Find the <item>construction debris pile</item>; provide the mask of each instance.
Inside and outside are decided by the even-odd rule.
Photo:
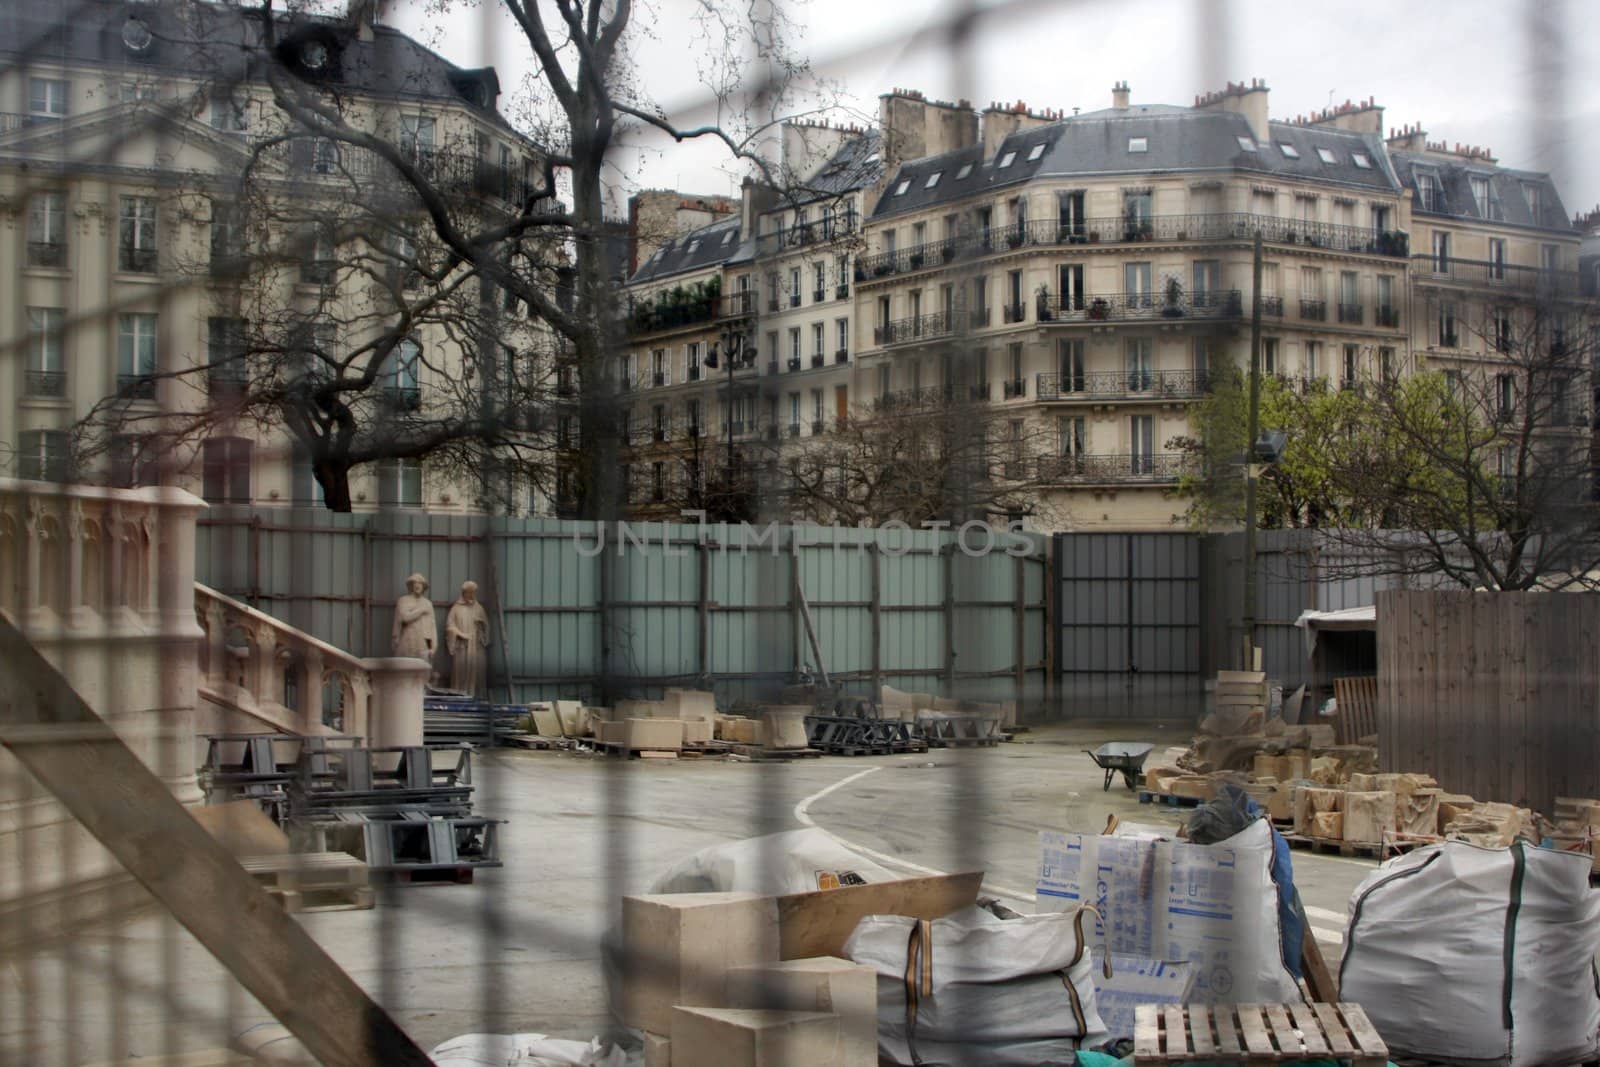
[[[1375,736],[1356,744],[1336,744],[1333,724],[1287,725],[1281,716],[1271,714],[1267,679],[1263,672],[1222,671],[1217,674],[1214,710],[1201,721],[1197,735],[1188,748],[1166,750],[1159,765],[1145,769],[1143,789],[1153,796],[1200,802],[1212,799],[1224,782],[1240,785],[1272,819],[1304,841],[1385,853],[1450,838],[1488,847],[1504,847],[1519,839],[1537,843],[1549,836],[1549,822],[1527,809],[1446,792],[1431,775],[1416,773],[1379,773]],[[1561,846],[1587,852],[1591,826],[1600,827],[1600,802],[1574,801]]]

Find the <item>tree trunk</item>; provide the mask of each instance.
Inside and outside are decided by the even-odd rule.
[[[346,513],[351,512],[351,496],[349,484],[350,466],[332,461],[320,461],[313,466],[313,473],[322,489],[325,507],[331,512]]]

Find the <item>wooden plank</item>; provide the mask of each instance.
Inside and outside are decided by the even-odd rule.
[[[1336,1001],[1338,991],[1337,980],[1328,966],[1320,946],[1308,921],[1303,928],[1302,945],[1302,971],[1313,1000],[1332,1002]]]
[[[1356,1050],[1348,1035],[1347,1029],[1334,1004],[1319,1002],[1310,1006],[1321,1024],[1331,1051],[1334,1055],[1348,1055]]]
[[[6,747],[249,991],[326,1066],[349,1067],[377,1063],[424,1067],[432,1062],[394,1022],[255,881],[224,848],[184,809],[161,781],[80,698],[66,681],[4,616],[0,617],[0,716],[3,725],[63,725],[73,732],[70,740],[5,741]]]
[[[1240,1027],[1248,1053],[1253,1056],[1262,1056],[1270,1059],[1274,1058],[1274,1049],[1264,1023],[1260,1006],[1252,1004],[1240,1004],[1237,1009]]]
[[[776,897],[780,934],[780,958],[784,960],[843,955],[843,946],[861,919],[869,915],[898,915],[930,920],[943,917],[975,903],[984,877],[981,871],[909,879]]]
[[[1168,1004],[1163,1007],[1165,1042],[1165,1050],[1170,1061],[1175,1056],[1188,1057],[1194,1049],[1189,1040],[1183,1007],[1175,1004]]]
[[[1306,1051],[1309,1055],[1325,1055],[1329,1050],[1327,1041],[1323,1035],[1323,1026],[1310,1008],[1303,1004],[1291,1003],[1285,1006],[1292,1018],[1294,1027],[1301,1033]]]
[[[1336,1006],[1360,1052],[1354,1059],[1354,1067],[1380,1067],[1387,1062],[1388,1050],[1386,1045],[1370,1022],[1361,1006],[1353,1003],[1340,1003]]]
[[[1234,1008],[1229,1005],[1219,1005],[1211,1009],[1216,1029],[1216,1052],[1220,1054],[1237,1054],[1243,1051],[1240,1044],[1240,1038],[1234,1023]]]
[[[1196,1055],[1208,1055],[1214,1052],[1215,1046],[1212,1035],[1212,1028],[1210,1018],[1211,1010],[1204,1005],[1189,1005],[1187,1009],[1191,1046]]]
[[[1135,1029],[1134,1040],[1136,1061],[1158,1062],[1162,1055],[1159,1028],[1159,1016],[1155,1005],[1142,1004],[1136,1006]]]
[[[1302,1039],[1297,1035],[1283,1004],[1267,1004],[1262,1007],[1270,1028],[1273,1045],[1281,1051],[1289,1054],[1289,1058],[1299,1058],[1304,1049]]]

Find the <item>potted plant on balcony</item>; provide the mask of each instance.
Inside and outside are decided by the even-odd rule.
[[[1041,285],[1036,291],[1036,302],[1037,308],[1036,317],[1039,322],[1055,321],[1055,315],[1050,305],[1050,295],[1048,287]]]
[[[1166,287],[1165,298],[1165,303],[1162,309],[1162,317],[1173,318],[1183,317],[1184,312],[1182,301],[1182,285],[1176,277],[1169,277]]]
[[[949,263],[955,258],[957,251],[954,240],[947,240],[942,244],[941,251],[941,255],[944,262]]]
[[[1109,316],[1109,303],[1105,298],[1097,297],[1090,302],[1088,309],[1088,318],[1092,320],[1106,320]]]
[[[1008,228],[1006,236],[1006,243],[1009,249],[1016,249],[1023,243],[1024,237],[1023,225],[1019,223]]]

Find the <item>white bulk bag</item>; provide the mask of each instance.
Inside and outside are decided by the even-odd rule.
[[[1036,1064],[1058,1060],[1071,1063],[1077,1050],[1105,1041],[1105,1028],[1096,1010],[1091,960],[1078,912],[1028,916],[1002,920],[975,906],[931,922],[898,916],[870,916],[861,921],[845,945],[844,954],[854,962],[874,968],[878,975],[880,1052],[896,1064],[936,1063],[944,1067]]]
[[[845,846],[821,829],[807,828],[713,845],[691,854],[657,877],[645,892],[650,895],[701,892],[752,892],[765,895],[788,895],[835,887],[897,880],[901,877]]]
[[[1600,894],[1589,888],[1591,857],[1518,844],[1498,850],[1453,841],[1417,850],[1386,863],[1363,881],[1352,897],[1340,976],[1341,999],[1361,1004],[1393,1055],[1447,1062],[1525,1067],[1586,1062],[1600,1054],[1600,1009],[1594,958],[1600,947]]]

